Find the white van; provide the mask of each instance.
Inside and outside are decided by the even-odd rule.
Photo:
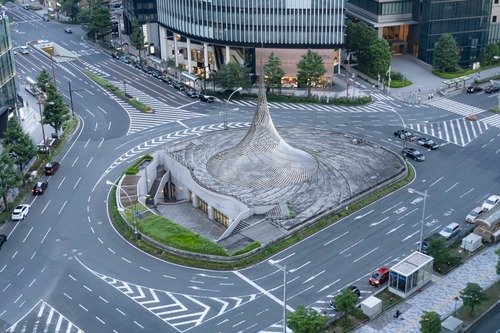
[[[30,52],[29,53],[29,48],[26,46],[21,46],[20,48],[20,52],[23,54],[29,54]]]

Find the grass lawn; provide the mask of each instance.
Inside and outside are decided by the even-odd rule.
[[[462,306],[456,313],[456,317],[464,321],[464,325],[469,325],[484,312],[497,302],[500,298],[500,281],[498,281],[487,290],[486,289],[487,296],[488,294],[489,299],[476,307],[474,315],[471,315],[470,308],[466,306]]]

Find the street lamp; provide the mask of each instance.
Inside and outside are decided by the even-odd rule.
[[[278,263],[272,260],[268,260],[268,263],[273,266],[276,267],[283,272],[284,276],[283,297],[283,333],[286,333],[286,328],[287,324],[286,319],[287,319],[286,312],[286,294],[287,274],[286,265],[284,266],[279,265]]]
[[[457,296],[454,298],[455,302],[455,307],[453,316],[456,316],[457,306],[457,302],[461,299]]]
[[[73,104],[72,92],[84,91],[85,89],[72,90],[71,86],[71,82],[69,80],[68,82],[69,90],[70,102],[72,114],[73,117],[75,114]]]
[[[232,96],[237,92],[241,91],[244,88],[240,87],[239,87],[232,93],[230,95],[227,101],[226,102],[224,114],[224,130],[227,130],[227,118],[228,104]]]
[[[423,193],[418,191],[411,188],[408,188],[408,192],[413,194],[417,194],[422,196],[424,197],[422,215],[421,224],[420,235],[420,239],[418,251],[422,253],[423,234],[424,223],[425,215],[426,204],[427,192],[427,188]]]
[[[46,156],[47,159],[49,151],[48,153],[47,139],[45,135],[44,124],[43,120],[42,105],[54,105],[54,102],[48,102],[42,101],[42,99],[40,95],[38,97],[38,101],[37,103],[39,107],[40,120],[42,131],[43,138],[44,152]]]
[[[136,195],[134,196],[138,199],[134,202],[133,203],[131,198],[125,190],[120,186],[108,180],[107,179],[106,184],[117,188],[125,194],[129,201],[131,207],[132,205],[133,207],[133,217],[134,237],[137,242],[138,238],[137,216],[137,205],[136,207],[138,200],[142,197],[148,198],[151,196],[147,195]],[[126,208],[121,205],[120,201],[119,204],[118,210],[121,211],[125,211]]]

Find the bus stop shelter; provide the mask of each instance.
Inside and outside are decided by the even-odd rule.
[[[422,288],[425,284],[431,280],[433,265],[433,258],[420,252],[416,251],[402,261],[390,268],[389,279],[389,291],[401,297],[405,298]]]

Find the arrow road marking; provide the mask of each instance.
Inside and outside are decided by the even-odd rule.
[[[420,231],[417,230],[417,231],[411,234],[405,238],[400,242],[402,242],[406,240],[411,238],[412,237],[416,234],[420,232]]]
[[[296,268],[292,269],[291,269],[288,271],[292,273],[300,269],[301,268],[302,268],[310,263],[310,261],[308,261],[308,262]]]
[[[203,273],[198,273],[200,274],[196,274],[203,277],[213,278],[224,279],[228,279],[228,277],[220,276],[213,276]]]
[[[322,291],[330,288],[331,286],[340,281],[340,279],[338,279],[332,283],[328,285],[327,285],[321,289],[316,293],[318,293],[322,292]]]
[[[319,273],[313,276],[312,276],[308,279],[301,284],[304,284],[306,283],[309,282],[325,272],[325,270],[324,270]]]
[[[405,225],[404,224],[404,223],[398,226],[399,227],[394,228],[385,234],[387,235],[395,231]]]
[[[382,220],[378,222],[371,223],[370,226],[370,227],[375,226],[381,223],[389,218],[390,217],[387,217]]]
[[[360,215],[354,218],[354,220],[357,220],[362,218],[373,212],[373,210],[370,211],[363,215]]]

